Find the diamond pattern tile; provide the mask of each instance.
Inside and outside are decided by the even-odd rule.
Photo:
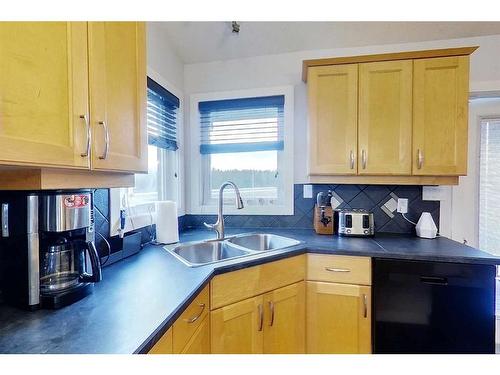
[[[439,223],[439,202],[421,201],[422,191],[421,186],[396,186],[374,185],[343,185],[313,184],[313,199],[303,198],[303,184],[294,184],[294,215],[225,215],[225,221],[226,227],[239,228],[257,228],[261,227],[286,228],[313,228],[313,209],[316,202],[315,198],[318,192],[332,190],[343,202],[336,208],[343,209],[360,208],[373,211],[377,232],[402,233],[414,233],[414,227],[403,219],[400,214],[394,213],[393,219],[381,210],[381,206],[393,196],[409,199],[409,208],[408,217],[412,220],[417,221],[423,211],[431,212],[436,223]],[[203,221],[215,223],[216,215],[186,215],[178,220],[181,224],[178,228],[203,227]]]

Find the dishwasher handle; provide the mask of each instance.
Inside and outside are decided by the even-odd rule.
[[[420,281],[425,284],[436,285],[441,285],[445,286],[448,285],[448,279],[445,277],[425,276],[420,276]]]

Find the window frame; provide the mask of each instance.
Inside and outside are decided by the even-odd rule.
[[[224,206],[224,213],[235,215],[294,215],[293,182],[294,165],[293,161],[294,137],[294,86],[281,86],[275,87],[217,92],[194,94],[190,95],[190,116],[189,137],[190,141],[189,150],[190,181],[189,186],[189,214],[216,214],[218,205],[208,204],[203,204],[203,193],[204,185],[208,182],[203,179],[204,171],[209,165],[200,152],[200,119],[198,107],[199,102],[207,101],[284,95],[285,99],[284,110],[284,149],[278,152],[278,171],[282,179],[283,191],[283,204],[279,205],[253,206],[245,206],[243,210],[238,210],[233,206]]]
[[[180,99],[179,108],[177,114],[177,150],[165,150],[159,152],[160,156],[160,163],[158,178],[159,197],[161,201],[166,198],[165,191],[167,184],[176,189],[178,217],[185,214],[185,199],[184,188],[185,184],[184,173],[184,96],[182,92],[154,70],[148,67],[147,75]],[[140,204],[126,206],[128,216],[126,221],[125,232],[127,232],[156,223],[155,203],[140,203]],[[123,207],[124,195],[126,195],[129,188],[110,188],[110,236],[117,235],[120,221],[120,209]],[[169,166],[176,166],[177,174],[177,178],[173,177],[169,180],[167,176],[167,171]],[[168,157],[167,153],[172,153],[172,157]]]

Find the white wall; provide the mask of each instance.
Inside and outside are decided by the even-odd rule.
[[[161,23],[155,22],[147,22],[147,58],[148,76],[155,80],[175,95],[181,100],[181,106],[180,110],[178,135],[179,175],[180,182],[179,189],[179,215],[185,214],[185,183],[184,162],[185,158],[184,137],[184,118],[183,114],[185,105],[184,100],[184,63],[177,54],[169,38],[167,33],[162,27]]]
[[[160,23],[148,22],[146,25],[146,32],[147,74],[153,79],[169,90],[181,100],[181,106],[183,106],[184,90],[184,66],[183,61],[179,58],[170,42],[168,35],[162,28]],[[179,141],[179,170],[180,184],[179,188],[180,206],[179,215],[183,215],[185,211],[185,203],[184,154],[183,139],[184,135],[183,110],[181,109],[181,124],[178,135]],[[120,189],[110,189],[110,234],[114,235],[118,233],[119,224],[120,196]],[[133,216],[134,227],[137,228],[149,225],[151,220],[149,215],[142,214]],[[134,229],[131,225],[131,221],[127,220],[126,227],[126,231]]]
[[[306,146],[307,99],[306,86],[301,80],[302,60],[316,58],[392,52],[478,45],[479,49],[471,56],[470,90],[475,92],[500,90],[500,35],[490,36],[425,42],[324,50],[304,51],[298,52],[195,64],[188,64],[184,66],[184,78],[185,108],[189,108],[188,101],[191,94],[198,93],[288,85],[294,85],[295,107],[294,121],[295,131],[294,151],[295,156],[294,183],[303,183],[307,181],[306,159],[302,156]],[[441,224],[442,234],[451,237],[453,224],[452,189],[448,188],[444,192],[446,201],[442,203],[441,218]],[[190,124],[186,123],[186,137],[190,136]],[[189,155],[186,155],[186,163],[189,164]],[[189,118],[187,113],[185,119]]]
[[[157,72],[166,80],[178,90],[183,91],[184,87],[184,66],[183,61],[179,58],[174,49],[167,34],[162,28],[160,23],[148,22],[146,27],[147,43],[147,66]]]

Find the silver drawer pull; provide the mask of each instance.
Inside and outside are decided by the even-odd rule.
[[[203,303],[202,303],[198,305],[201,309],[198,315],[195,316],[188,319],[184,319],[186,322],[190,324],[196,322],[201,316],[205,308],[205,304]]]
[[[81,157],[87,157],[90,155],[91,143],[91,130],[90,123],[89,123],[87,115],[83,114],[85,115],[80,115],[79,117],[84,120],[86,128],[86,137],[87,137],[86,141],[86,145],[85,152],[81,153]]]
[[[355,163],[355,159],[353,150],[351,150],[350,153],[350,169],[354,169]]]
[[[259,317],[258,331],[262,331],[263,329],[263,318],[264,320],[263,312],[263,308],[262,304],[259,304],[258,307],[258,319]]]
[[[422,151],[419,148],[417,151],[417,165],[418,169],[421,169],[423,165],[424,161],[424,159]]]
[[[366,318],[367,318],[368,312],[368,308],[367,295],[365,294],[363,294],[363,317]]]
[[[326,271],[335,272],[345,273],[350,272],[350,269],[341,268],[337,268],[325,267],[325,269]]]
[[[102,155],[98,157],[100,158],[98,159],[104,160],[107,158],[109,150],[110,137],[109,133],[109,129],[105,121],[99,121],[98,124],[103,126],[105,133],[104,132],[105,146],[104,151]]]

